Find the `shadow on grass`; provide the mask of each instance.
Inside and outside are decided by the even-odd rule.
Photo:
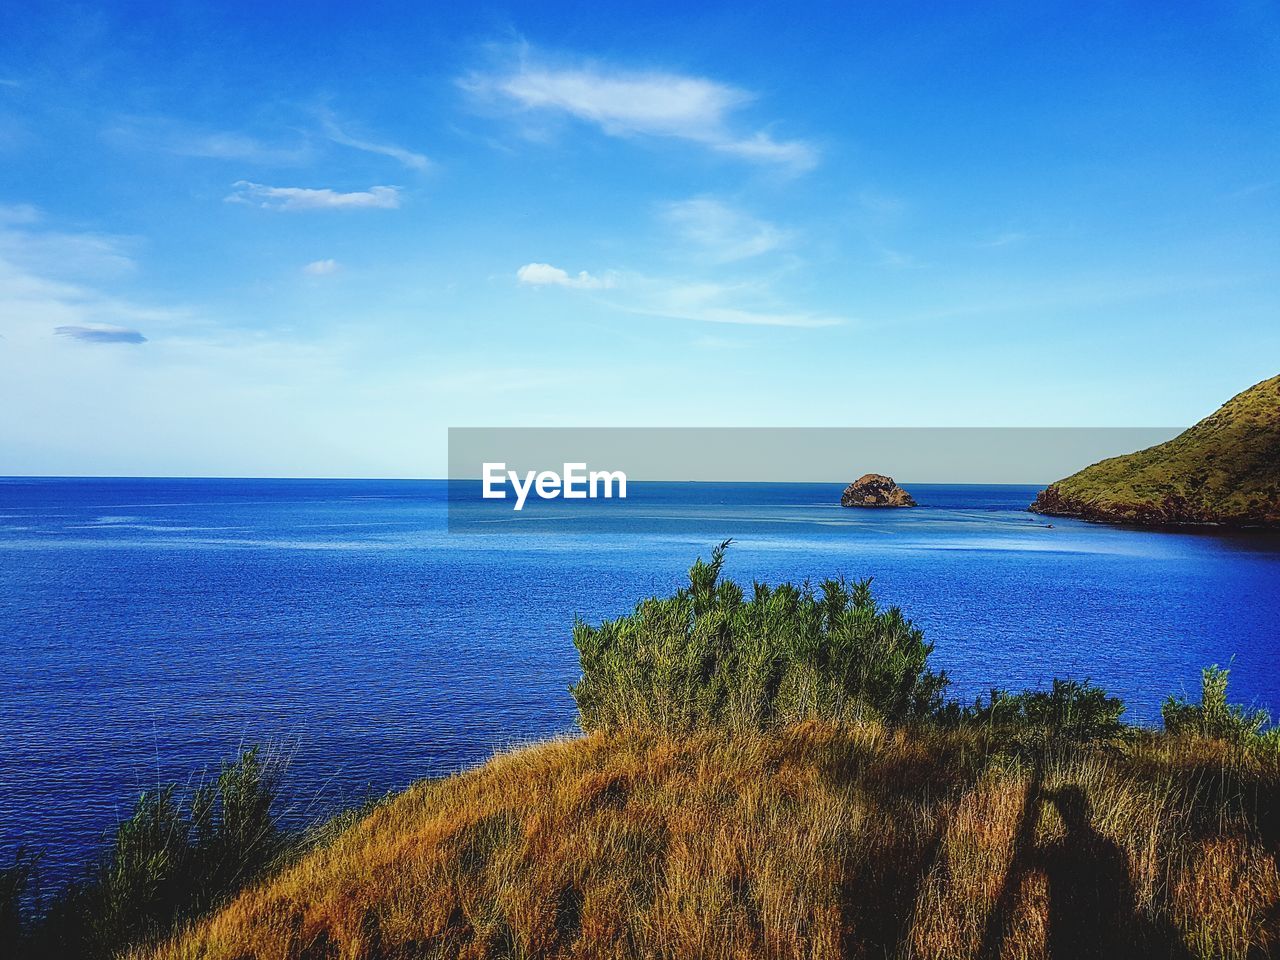
[[[1130,958],[1134,960],[1190,960],[1192,955],[1171,923],[1154,921],[1139,911],[1124,849],[1094,828],[1089,797],[1081,787],[1072,783],[1050,792],[1041,787],[1041,771],[1038,765],[1034,771],[1003,890],[989,917],[979,956],[985,960],[999,958],[1010,934],[1014,911],[1025,875],[1034,868],[1043,872],[1048,888],[1047,956],[1075,960]],[[1060,839],[1038,846],[1034,843],[1040,803],[1049,802],[1061,818],[1066,833]]]

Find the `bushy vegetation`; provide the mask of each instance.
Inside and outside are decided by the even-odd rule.
[[[1124,702],[1088,681],[1054,679],[1049,691],[1027,691],[1015,693],[993,688],[985,702],[980,697],[971,708],[963,709],[950,703],[939,712],[939,719],[946,724],[984,728],[1010,736],[1082,742],[1113,739],[1124,731],[1120,718],[1125,709]]]
[[[1170,696],[1162,706],[1162,717],[1166,730],[1174,734],[1192,734],[1202,737],[1226,741],[1247,747],[1280,749],[1280,728],[1270,727],[1270,715],[1264,709],[1251,710],[1229,703],[1227,693],[1230,670],[1215,665],[1202,670],[1201,703],[1194,704],[1181,697]]]
[[[689,572],[689,585],[667,598],[650,598],[639,603],[632,614],[594,626],[578,621],[572,635],[580,656],[583,677],[572,689],[584,731],[646,727],[674,731],[716,726],[744,732],[812,719],[831,721],[937,722],[949,726],[983,727],[1012,737],[1083,741],[1116,738],[1122,731],[1123,702],[1087,681],[1055,679],[1050,690],[1013,693],[998,688],[969,707],[942,701],[948,678],[927,665],[933,647],[897,607],[881,609],[871,593],[871,581],[826,580],[816,590],[809,586],[753,584],[750,598],[740,585],[721,577],[728,541],[716,547],[709,562],[698,559]]]
[[[750,598],[738,584],[720,577],[728,541],[715,548],[709,563],[698,560],[689,572],[689,585],[668,598],[644,599],[631,614],[595,627],[579,621],[572,632],[582,666],[582,678],[572,689],[584,730],[653,727],[675,731],[711,725],[746,731],[808,719],[903,720],[928,717],[939,707],[947,677],[929,670],[926,662],[933,648],[897,607],[880,610],[872,596],[869,581],[826,580],[816,592],[811,586],[754,584]]]
[[[0,950],[6,957],[112,958],[129,945],[166,934],[178,920],[204,913],[260,875],[281,851],[283,838],[271,814],[275,785],[272,770],[255,748],[222,767],[215,781],[184,793],[175,784],[141,795],[131,816],[117,827],[105,856],[84,878],[70,884],[46,904],[39,903],[33,886],[37,865],[31,856],[20,851],[13,865],[0,872]]]

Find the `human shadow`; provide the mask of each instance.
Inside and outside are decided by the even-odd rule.
[[[884,957],[904,955],[923,885],[941,855],[946,826],[945,818],[939,816],[927,832],[888,830],[879,837],[878,852],[871,857],[863,847],[851,847],[844,866],[845,882],[840,901],[843,957]],[[910,822],[917,817],[921,796],[939,798],[955,795],[961,788],[958,763],[939,763],[925,766],[903,762],[896,756],[864,756],[858,761],[851,753],[846,763],[832,769],[836,783],[856,783],[871,820],[883,818],[886,822]]]
[[[1042,795],[1058,812],[1066,829],[1063,838],[1045,845],[1031,858],[1043,871],[1048,885],[1048,955],[1059,960],[1094,958],[1187,958],[1191,957],[1173,925],[1156,923],[1139,912],[1124,850],[1094,827],[1088,796],[1078,785],[1067,785]]]

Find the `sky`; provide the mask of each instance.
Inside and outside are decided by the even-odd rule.
[[[475,426],[1184,426],[1280,368],[1280,9],[1273,3],[708,4],[36,3],[0,7],[0,475],[442,477],[448,428]]]

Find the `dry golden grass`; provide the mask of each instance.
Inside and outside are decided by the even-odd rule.
[[[1120,747],[1001,752],[973,733],[919,732],[809,723],[765,735],[736,736],[708,733],[676,739],[655,733],[596,735],[518,750],[465,774],[417,786],[382,805],[333,841],[161,947],[136,953],[135,959],[177,958],[570,957],[739,958],[824,957],[1264,956],[1280,936],[1280,877],[1276,876],[1276,762],[1229,754],[1218,745],[1145,735]]]

